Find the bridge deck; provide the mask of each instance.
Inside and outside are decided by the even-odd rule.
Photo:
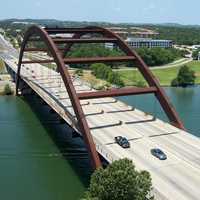
[[[98,152],[109,162],[111,162],[117,159],[126,157],[132,160],[138,169],[147,170],[152,174],[153,184],[157,199],[171,199],[175,200],[199,199],[200,193],[199,187],[200,183],[200,140],[196,137],[192,135],[158,119],[154,120],[152,116],[146,114],[136,109],[132,110],[131,107],[123,103],[112,98],[101,98],[103,99],[81,100],[81,103],[89,125]],[[21,72],[23,80],[40,96],[66,121],[76,129],[74,122],[75,118],[73,109],[67,93],[61,80],[59,74],[38,64],[34,64],[34,71],[30,65],[25,65]],[[122,135],[128,138],[131,144],[131,149],[125,149],[122,148],[114,142],[114,136]],[[151,155],[150,149],[156,147],[161,148],[166,152],[168,159],[164,161],[160,161]],[[17,66],[17,58],[5,54],[1,54],[8,66],[16,72]],[[88,86],[79,79],[75,79],[73,82],[77,91],[80,92],[91,91],[90,87]],[[48,80],[49,76],[51,76],[52,80]]]

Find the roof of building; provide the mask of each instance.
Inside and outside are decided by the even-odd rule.
[[[126,40],[126,42],[172,42],[172,40],[162,40],[158,39],[146,38],[138,38],[128,37]]]

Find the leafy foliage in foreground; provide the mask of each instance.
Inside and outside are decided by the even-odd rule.
[[[135,169],[135,167],[131,161],[127,159],[120,159],[122,160],[115,161],[111,164],[105,169],[100,168],[96,170],[93,174],[91,178],[91,182],[87,193],[86,194],[86,199],[99,200],[146,200],[150,193],[152,188],[151,178],[149,173],[146,171],[142,171],[140,172]],[[153,195],[152,197],[148,197],[148,199],[153,199]]]

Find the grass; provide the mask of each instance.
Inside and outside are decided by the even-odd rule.
[[[176,78],[178,72],[180,68],[180,65],[179,67],[175,67],[162,69],[153,69],[151,70],[153,73],[157,78],[162,86],[170,86],[171,82],[174,78]],[[124,70],[119,72],[120,75],[126,86],[134,85],[138,85],[136,84],[140,81],[144,81],[146,84],[146,82],[138,70],[129,71],[128,70]],[[186,65],[190,67],[190,69],[194,70],[197,78],[196,79],[196,84],[200,84],[200,61],[192,61]]]

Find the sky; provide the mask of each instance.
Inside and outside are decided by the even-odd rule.
[[[169,23],[192,24],[200,24],[200,0],[130,0],[2,0],[1,5],[0,19],[14,18],[18,18],[23,19],[23,18],[46,19],[56,19],[70,21],[99,21],[112,22],[119,23],[117,22],[134,23]]]

